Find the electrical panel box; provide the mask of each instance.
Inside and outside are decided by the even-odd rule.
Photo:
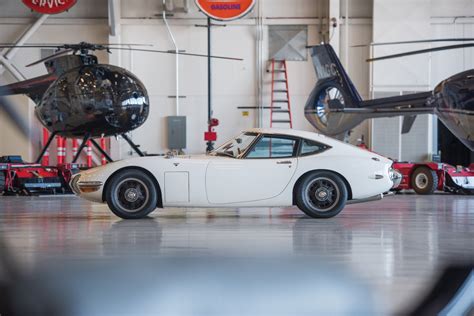
[[[186,116],[168,116],[167,119],[167,128],[168,144],[168,148],[172,150],[176,150],[185,149],[187,145],[186,144]]]

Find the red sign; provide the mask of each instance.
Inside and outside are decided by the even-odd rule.
[[[25,5],[34,11],[44,14],[57,14],[68,10],[75,5],[77,0],[22,0]]]
[[[251,11],[255,4],[257,0],[195,0],[196,4],[199,8],[202,11],[208,16],[213,19],[217,20],[226,21],[237,19],[243,17]]]

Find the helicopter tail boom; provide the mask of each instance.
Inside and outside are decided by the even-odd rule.
[[[14,95],[21,94],[26,94],[37,103],[42,97],[48,88],[57,78],[55,75],[48,74],[43,76],[37,77],[23,81],[3,86],[0,86],[0,96]]]
[[[355,86],[348,75],[332,47],[328,43],[312,47],[312,59],[318,80],[305,106],[305,115],[308,121],[317,129],[325,134],[333,136],[349,131],[366,119],[381,117],[403,116],[407,117],[403,132],[408,133],[415,120],[417,114],[434,113],[434,104],[430,101],[433,94],[431,91],[399,96],[389,97],[363,101]]]

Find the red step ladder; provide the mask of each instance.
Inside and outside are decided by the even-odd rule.
[[[286,60],[278,60],[272,59],[271,63],[272,83],[270,115],[270,128],[275,124],[288,124],[290,129],[293,127],[292,122],[292,118],[289,89],[287,67]]]

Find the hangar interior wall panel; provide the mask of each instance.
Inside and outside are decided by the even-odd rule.
[[[407,134],[402,134],[403,117],[383,118],[372,119],[371,149],[385,156],[402,161],[410,161],[417,162],[426,161],[431,159],[431,154],[437,150],[432,150],[433,145],[431,139],[433,139],[432,132],[433,130],[432,125],[435,118],[431,115],[418,115],[409,133]],[[379,92],[375,94],[375,98],[414,93],[412,92],[400,93],[396,94],[388,92],[384,93]]]
[[[307,26],[303,25],[269,25],[269,51],[270,59],[292,61],[306,61],[308,58],[307,48],[308,44],[308,37]]]
[[[430,38],[430,0],[419,0],[415,1],[407,0],[392,1],[380,0],[374,0],[373,33],[373,42],[386,42],[402,40],[414,40]],[[429,87],[428,73],[429,67],[429,59],[424,55],[418,55],[403,58],[380,61],[373,64],[373,83],[374,91],[391,91],[386,88],[394,86],[401,87],[405,87],[421,91]],[[418,49],[429,48],[429,44],[408,44],[406,45],[399,45],[377,46],[373,48],[374,56],[380,56]]]
[[[470,48],[464,48],[466,49],[461,49],[437,52],[430,55],[431,63],[431,86],[434,87],[443,80],[453,75],[466,70],[474,68],[474,49]],[[432,38],[474,38],[474,18],[462,18],[462,17],[455,20],[443,18],[432,18],[431,22]],[[432,46],[437,47],[447,45],[444,43],[433,43]],[[474,13],[474,9],[470,12]]]
[[[230,25],[225,28],[214,28],[212,32],[213,40],[211,52],[215,55],[243,57],[244,62],[219,60],[212,60],[212,102],[214,111],[213,116],[220,120],[220,126],[216,128],[218,135],[218,144],[246,129],[255,126],[255,114],[253,110],[248,117],[243,117],[237,107],[242,106],[256,106],[255,44],[253,26]],[[150,95],[151,110],[147,122],[133,133],[134,140],[140,140],[143,149],[150,153],[161,153],[167,150],[165,117],[175,115],[175,98],[168,98],[175,95],[175,56],[135,52],[128,52],[121,55],[121,65],[129,69],[143,81]],[[180,95],[184,97],[180,101],[180,115],[187,116],[187,153],[200,153],[205,151],[204,133],[207,129],[207,58],[181,56],[180,61]],[[136,42],[138,38],[141,43],[148,43],[165,50],[173,49],[164,25],[122,25],[122,42]],[[181,50],[205,54],[207,53],[207,36],[205,28],[197,28],[193,25],[173,25],[172,30]],[[128,157],[130,152],[128,147],[123,145],[122,158]]]
[[[418,115],[413,125],[410,132],[407,134],[401,134],[401,155],[400,159],[403,161],[411,161],[420,162],[430,160],[431,156],[426,153],[431,152],[429,147],[430,145],[429,140],[431,139],[431,135],[427,135],[430,130],[430,122],[433,118],[429,115]]]
[[[448,1],[444,0],[431,0],[430,12],[433,17],[442,17],[457,16],[461,17],[465,16],[470,15],[474,12],[474,0],[452,0]]]
[[[390,158],[400,160],[401,128],[401,118],[397,117],[391,118],[378,118],[372,120],[371,129],[371,150]],[[397,95],[389,92],[383,93],[379,92],[374,95],[375,98],[387,97]]]

